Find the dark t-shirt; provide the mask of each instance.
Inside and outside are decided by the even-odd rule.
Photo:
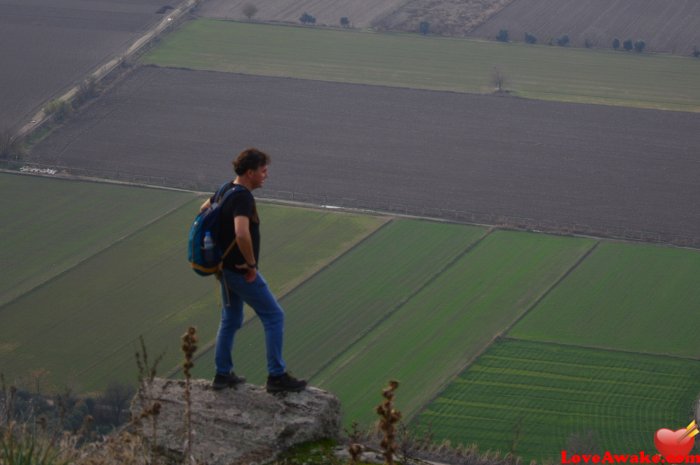
[[[237,216],[245,216],[249,218],[249,228],[253,246],[253,250],[255,258],[255,262],[259,263],[260,236],[259,227],[260,223],[256,207],[255,200],[251,192],[244,187],[239,185],[239,191],[230,196],[222,207],[221,213],[220,238],[225,247],[231,244],[235,236],[234,227],[234,218]],[[245,270],[238,269],[235,265],[243,265],[247,262],[242,255],[237,245],[233,249],[226,257],[223,264],[224,268],[244,274]],[[234,187],[234,183],[230,183],[222,194]],[[214,201],[213,195],[210,201]]]

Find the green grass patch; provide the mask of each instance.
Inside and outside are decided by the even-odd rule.
[[[384,34],[244,23],[200,19],[188,23],[143,58],[144,63],[165,66],[204,69],[250,74],[464,92],[491,93],[494,88],[491,77],[494,67],[500,67],[508,80],[507,89],[522,97],[538,99],[700,112],[700,61],[682,57],[569,48],[540,45],[508,44],[470,39],[425,37],[412,34]]]
[[[697,339],[697,329],[700,325],[700,289],[697,278],[700,274],[700,252],[694,250],[625,243],[604,242],[564,281],[521,321],[512,330],[508,335],[518,338],[650,353],[666,354],[697,358],[700,354],[700,345]]]
[[[313,382],[337,394],[342,401],[347,423],[356,420],[366,425],[374,419],[373,406],[379,403],[381,389],[390,378],[400,381],[397,404],[406,417],[410,417],[440,391],[444,385],[461,372],[468,363],[521,315],[592,247],[594,241],[496,230],[437,277],[373,330],[355,343],[329,366],[313,378]]]
[[[636,453],[643,450],[650,454],[656,453],[653,440],[655,432],[661,428],[680,429],[692,419],[693,402],[697,395],[700,362],[659,356],[626,353],[544,343],[506,339],[492,346],[419,415],[412,424],[419,430],[425,430],[430,424],[436,439],[449,439],[454,443],[478,443],[480,450],[499,450],[505,453],[512,450],[527,459],[559,459],[571,434],[594,431],[602,451],[608,450],[614,453]]]
[[[89,182],[74,182],[63,180],[11,174],[0,174],[0,190],[5,193],[0,200],[0,235],[3,239],[0,245],[0,261],[3,265],[4,271],[0,280],[0,312],[4,304],[69,269],[85,259],[143,227],[165,213],[175,209],[194,198],[194,194],[157,189],[139,188]]]
[[[81,391],[103,388],[111,380],[125,381],[137,377],[134,356],[139,335],[144,336],[152,358],[162,352],[166,353],[160,371],[177,365],[182,357],[179,348],[180,336],[189,325],[197,325],[201,343],[205,345],[214,339],[219,318],[220,300],[218,284],[215,279],[198,277],[190,270],[186,260],[187,232],[202,199],[192,197],[189,203],[82,261],[77,265],[1,308],[0,345],[0,365],[9,382],[27,380],[35,373],[45,372],[44,382],[59,389],[67,385]],[[382,224],[386,220],[375,217],[333,213],[272,205],[261,205],[263,248],[261,267],[275,292],[284,292]],[[288,249],[290,240],[300,249],[293,253]],[[45,199],[48,208],[52,199]]]
[[[416,220],[395,220],[378,231],[335,262],[327,269],[296,289],[281,301],[286,313],[284,355],[289,367],[295,374],[305,377],[311,376],[378,324],[459,254],[486,232],[481,228]],[[266,375],[264,336],[259,320],[254,320],[237,333],[234,349],[235,370],[255,383],[264,383]],[[205,364],[205,372],[194,368],[198,375],[211,375],[210,369]],[[213,359],[213,353],[207,353],[201,359],[209,361]]]

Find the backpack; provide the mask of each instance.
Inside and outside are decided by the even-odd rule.
[[[190,228],[188,244],[188,259],[194,272],[201,276],[207,276],[218,273],[223,268],[223,261],[236,244],[235,238],[227,247],[219,242],[221,215],[221,211],[224,204],[235,193],[240,192],[245,188],[235,185],[227,191],[230,181],[221,186],[214,196],[214,202],[206,209],[197,215]]]

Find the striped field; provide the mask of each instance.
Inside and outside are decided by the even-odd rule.
[[[5,195],[0,196],[0,235],[3,239],[0,245],[0,261],[5,269],[0,280],[0,308],[11,300],[67,270],[81,261],[140,229],[157,218],[193,199],[195,194],[155,189],[135,188],[88,182],[76,182],[9,174],[0,174],[0,189]]]
[[[389,379],[399,380],[401,384],[398,404],[405,417],[410,417],[434,396],[498,335],[502,333],[582,257],[594,243],[590,240],[503,231],[496,231],[485,238],[466,254],[462,255],[379,325],[347,349],[326,368],[312,378],[313,382],[337,394],[342,399],[346,423],[357,421],[367,425],[374,417],[372,408],[378,401],[377,393]]]
[[[558,459],[571,434],[593,431],[602,451],[608,450],[614,453],[636,453],[642,450],[654,455],[654,433],[661,428],[680,429],[688,423],[697,394],[700,375],[700,362],[667,357],[591,349],[565,345],[506,339],[495,344],[437,398],[425,408],[412,424],[420,430],[431,428],[436,438],[448,438],[454,443],[478,443],[480,450],[499,450],[506,453],[512,450],[527,459]]]

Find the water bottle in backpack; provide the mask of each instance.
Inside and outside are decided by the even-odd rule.
[[[202,249],[204,258],[206,262],[210,263],[215,261],[215,257],[214,242],[211,235],[211,231],[206,231],[205,236],[203,240],[203,245]]]

